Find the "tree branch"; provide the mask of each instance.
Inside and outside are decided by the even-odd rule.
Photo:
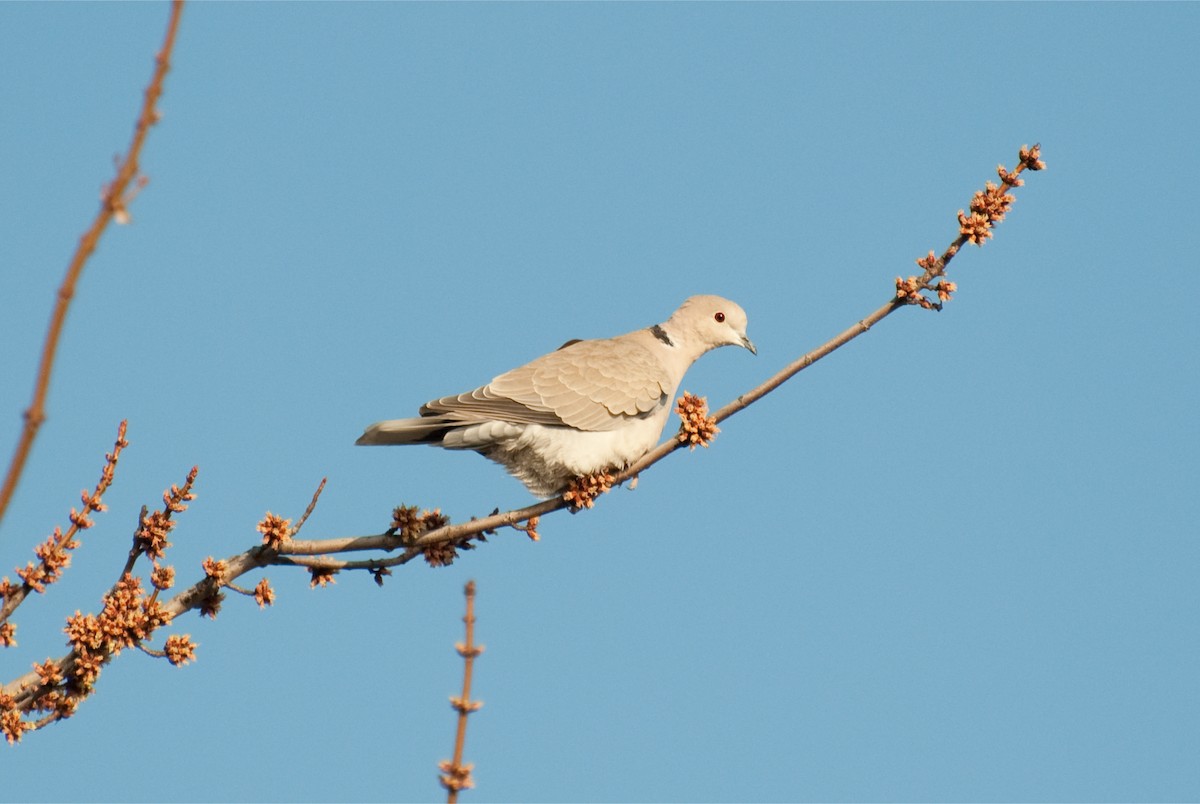
[[[471,540],[483,541],[498,528],[511,527],[537,539],[536,524],[542,515],[573,506],[566,496],[456,524],[448,524],[439,511],[417,513],[417,508],[395,508],[392,526],[381,534],[318,540],[293,539],[300,526],[268,513],[258,527],[263,543],[222,561],[205,561],[205,576],[151,613],[165,623],[194,608],[213,617],[219,608],[222,587],[232,587],[232,581],[249,571],[271,565],[303,566],[312,573],[312,585],[326,585],[340,569],[371,571],[380,583],[390,567],[404,564],[421,555],[433,566],[451,563],[457,548],[472,549]],[[916,261],[924,273],[896,281],[895,297],[826,343],[791,362],[767,380],[736,398],[711,417],[713,425],[750,406],[804,369],[864,333],[899,308],[911,305],[939,311],[957,287],[943,280],[946,266],[967,241],[983,245],[1014,199],[1007,191],[1021,185],[1020,172],[1043,169],[1038,146],[1021,150],[1019,166],[1010,173],[999,167],[1001,182],[975,194],[970,206],[971,215],[959,211],[960,234],[939,258],[932,252]],[[44,664],[0,689],[0,726],[11,739],[18,739],[22,729],[36,728],[72,713],[77,698],[47,694],[82,671],[85,677],[96,660],[85,646]],[[697,444],[696,433],[681,428],[680,433],[656,447],[630,466],[607,477],[605,486],[630,480],[686,444]],[[155,559],[155,545],[167,546],[165,535],[169,522],[159,523],[157,537],[150,518],[142,516],[128,568],[142,551]],[[106,597],[106,612],[125,590],[126,611],[131,603],[147,606],[137,594],[139,582],[125,574]],[[184,510],[195,475],[194,469],[183,489],[173,487],[164,497],[164,520],[171,510]],[[191,659],[192,646],[186,635],[169,637],[165,656],[177,664]],[[366,551],[394,552],[398,555],[357,560],[336,558],[336,554]],[[49,706],[63,708],[34,722],[21,721],[21,715]],[[264,579],[254,593],[261,605],[269,604],[273,594]],[[325,483],[323,479],[299,523],[307,520]],[[686,415],[703,419],[706,413],[691,400]],[[142,647],[143,637],[125,635],[126,644]],[[148,599],[150,608],[156,605],[158,591]],[[938,302],[928,298],[927,293],[937,294]]]
[[[46,416],[45,407],[54,363],[63,326],[79,277],[111,220],[116,217],[121,223],[126,217],[127,192],[135,179],[141,180],[139,170],[139,156],[149,130],[158,120],[157,102],[162,93],[163,83],[169,67],[184,0],[174,0],[163,45],[158,53],[153,77],[144,94],[144,100],[127,153],[118,164],[115,178],[104,190],[101,207],[91,225],[81,238],[60,286],[41,354],[32,400],[24,415],[25,424],[0,490],[0,522],[3,518],[21,476],[36,436]]]

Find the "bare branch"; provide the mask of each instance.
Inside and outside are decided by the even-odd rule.
[[[158,121],[157,102],[162,93],[164,79],[169,67],[184,0],[174,0],[164,41],[156,59],[156,67],[150,83],[145,91],[142,109],[137,121],[132,141],[125,156],[118,164],[115,178],[104,190],[101,207],[91,225],[81,238],[60,287],[43,347],[31,403],[24,415],[25,424],[0,491],[0,520],[2,520],[19,480],[39,429],[46,416],[45,405],[58,346],[66,315],[80,275],[109,223],[115,216],[120,222],[126,215],[127,194],[132,183],[141,179],[138,160],[150,127]]]
[[[324,489],[328,479],[327,477],[323,477],[313,495],[309,504],[297,523],[291,531],[292,536],[299,532],[307,520],[314,510],[321,494]]]

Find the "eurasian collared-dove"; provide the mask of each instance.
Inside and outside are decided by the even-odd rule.
[[[563,347],[499,376],[486,385],[469,392],[430,401],[419,409],[420,417],[379,422],[369,426],[356,443],[360,445],[425,444],[451,449],[471,449],[502,465],[539,497],[555,496],[577,477],[631,464],[657,443],[671,410],[673,400],[687,368],[704,353],[722,345],[738,345],[757,353],[746,333],[747,316],[739,305],[717,296],[704,295],[688,298],[664,323],[612,338],[568,342]]]

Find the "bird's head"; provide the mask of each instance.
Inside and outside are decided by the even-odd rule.
[[[742,346],[757,355],[756,348],[746,333],[748,320],[745,312],[738,304],[716,295],[697,295],[689,298],[677,309],[663,326],[670,333],[678,335],[682,341],[698,349],[702,352],[725,345]]]

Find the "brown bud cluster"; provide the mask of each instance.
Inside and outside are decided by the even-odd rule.
[[[280,548],[285,540],[289,539],[292,535],[291,520],[277,516],[268,511],[264,517],[257,525],[257,529],[263,536],[263,543],[268,547],[274,549]]]
[[[896,277],[896,298],[908,304],[918,305],[925,309],[941,309],[943,303],[951,298],[951,294],[958,289],[956,283],[940,280],[937,285],[930,286],[927,279],[911,276],[906,279],[900,277]],[[939,302],[933,302],[922,294],[922,290],[933,290],[938,297]]]
[[[159,590],[167,590],[173,587],[174,583],[175,571],[172,566],[156,566],[151,575],[151,582],[154,587]]]
[[[32,724],[23,720],[19,709],[14,698],[6,693],[0,692],[0,733],[3,733],[8,743],[13,744],[20,741],[24,732],[32,728]]]
[[[540,541],[540,535],[537,529],[540,522],[540,517],[534,516],[527,520],[524,525],[514,523],[512,527],[518,530],[525,532],[528,537],[533,541]]]
[[[981,245],[991,236],[991,223],[986,216],[979,213],[972,212],[969,216],[959,209],[958,216],[960,227],[960,234],[970,242]]]
[[[393,510],[390,531],[393,535],[398,535],[402,544],[411,545],[424,534],[450,524],[449,518],[441,513],[440,509],[428,510],[421,510],[416,506],[402,506],[397,507]]]
[[[261,609],[274,604],[275,599],[275,592],[265,577],[259,581],[254,590],[254,598]]]
[[[165,557],[165,552],[171,545],[167,537],[174,524],[165,512],[156,510],[145,517],[142,521],[136,537],[142,551],[154,561]]]
[[[473,764],[456,765],[449,760],[443,760],[439,765],[439,769],[444,773],[438,778],[443,787],[455,793],[474,787],[474,781],[472,777]]]
[[[916,264],[923,269],[931,276],[939,275],[943,272],[944,263],[931,249],[926,256],[916,260]]]
[[[61,689],[52,689],[38,697],[34,704],[34,710],[41,712],[52,712],[55,719],[63,719],[73,716],[81,700],[79,696],[71,694]]]
[[[601,494],[610,492],[614,478],[611,474],[604,472],[580,476],[572,480],[561,497],[568,502],[573,510],[577,510],[594,507],[594,502]]]
[[[1035,144],[1032,148],[1024,147],[1019,151],[1019,159],[1022,166],[1026,169],[1037,171],[1044,169],[1046,166],[1044,162],[1040,160],[1040,145]]]
[[[34,663],[33,667],[38,676],[41,684],[47,686],[55,686],[62,682],[63,678],[61,669],[53,659],[48,658],[43,664]]]
[[[196,646],[188,634],[180,635],[174,634],[167,637],[164,647],[164,653],[169,663],[175,666],[179,666],[195,660],[195,650]]]
[[[78,611],[67,619],[65,632],[76,654],[73,676],[79,687],[86,691],[93,686],[102,666],[123,649],[145,641],[154,630],[170,621],[171,616],[155,597],[144,595],[140,579],[127,573],[103,599],[104,605],[99,615],[85,615]]]
[[[719,431],[715,417],[707,415],[708,411],[706,397],[698,397],[686,391],[677,402],[676,410],[682,421],[676,438],[693,450],[698,446],[707,447]]]
[[[943,280],[934,288],[941,302],[945,302],[951,299],[951,294],[957,290],[956,283]]]
[[[335,576],[338,570],[317,568],[310,568],[310,588],[323,587],[336,583]]]
[[[214,581],[218,586],[226,583],[228,569],[225,560],[215,560],[211,555],[202,562],[202,567],[206,575]]]
[[[214,584],[211,589],[200,602],[199,607],[200,616],[215,619],[219,613],[225,598],[225,594]]]
[[[424,559],[429,566],[434,568],[451,565],[457,557],[458,553],[456,545],[448,542],[440,542],[428,546],[422,549],[422,554]]]
[[[1002,221],[1016,197],[1004,191],[1006,187],[999,186],[988,180],[983,191],[976,191],[970,205],[972,213],[983,215],[991,225]]]
[[[166,549],[171,546],[168,537],[175,524],[171,515],[187,510],[187,503],[194,499],[195,495],[192,491],[198,472],[198,467],[192,467],[182,488],[174,484],[163,494],[164,508],[142,516],[138,531],[135,535],[135,547],[155,561],[164,557]]]
[[[921,291],[924,287],[924,283],[915,276],[909,276],[908,278],[896,277],[895,283],[896,289],[896,298],[908,304],[915,304],[927,309],[933,308],[933,303],[922,295]]]

